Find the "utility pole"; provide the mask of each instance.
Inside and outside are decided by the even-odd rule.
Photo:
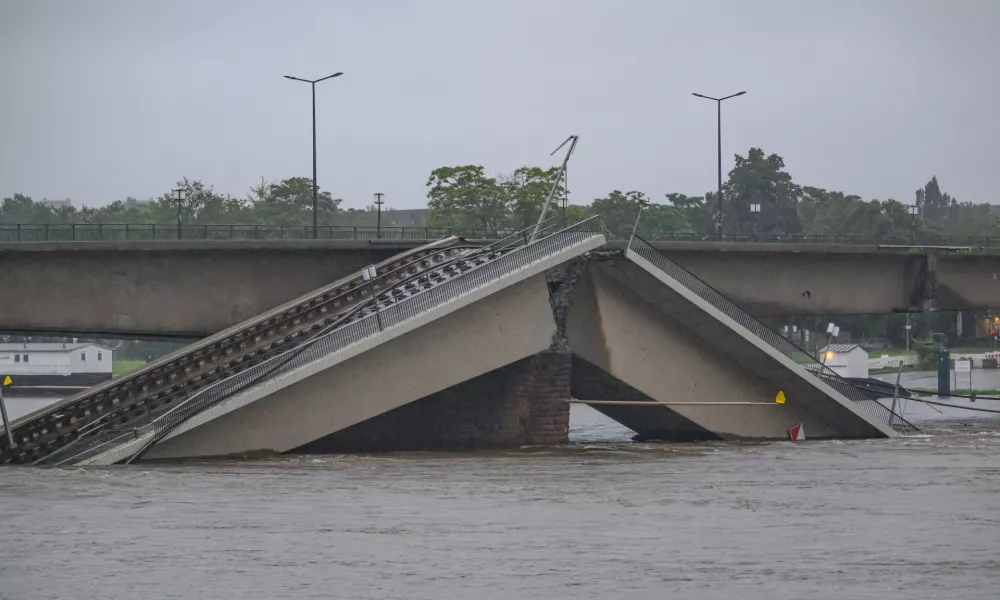
[[[717,238],[721,241],[723,238],[723,198],[722,175],[721,128],[721,105],[722,101],[739,96],[744,95],[747,91],[742,91],[731,95],[720,98],[716,98],[697,93],[692,93],[692,95],[717,102],[717,179],[718,187],[716,223],[717,233]]]
[[[312,180],[313,213],[312,217],[313,239],[318,239],[318,196],[317,173],[317,146],[316,123],[316,105],[315,84],[322,81],[343,75],[342,71],[316,80],[308,80],[286,75],[284,77],[288,79],[309,83],[311,84],[312,92],[312,127],[313,175]]]
[[[375,203],[377,207],[377,238],[381,240],[381,207],[383,203],[382,196],[383,198],[384,194],[379,192],[374,194],[375,198]]]

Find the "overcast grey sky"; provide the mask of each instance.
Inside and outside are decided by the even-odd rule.
[[[571,202],[582,204],[616,189],[642,191],[659,201],[666,192],[701,194],[715,186],[715,104],[689,95],[694,91],[719,96],[746,89],[747,93],[723,105],[724,170],[752,145],[782,155],[796,182],[911,203],[914,191],[936,173],[944,189],[964,201],[1000,203],[996,187],[1000,53],[1000,0],[677,1],[659,0],[386,0],[382,1],[0,0],[0,197],[19,192],[39,198],[72,197],[76,206],[161,195],[184,175],[213,184],[218,191],[242,195],[259,180],[311,175],[310,86],[281,78],[285,73],[311,79],[344,70],[345,76],[318,85],[319,183],[350,206],[363,207],[378,190],[395,209],[424,206],[428,172],[441,165],[483,164],[490,174],[528,164],[556,164],[547,154],[571,133],[582,137],[570,167]]]

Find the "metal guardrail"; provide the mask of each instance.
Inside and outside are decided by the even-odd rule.
[[[764,324],[696,276],[665,256],[640,236],[636,235],[629,240],[628,249],[645,259],[719,310],[755,336],[797,363],[803,365],[807,371],[829,385],[864,409],[871,415],[902,433],[920,433],[919,429],[872,398],[870,394],[848,382],[807,352]]]
[[[461,265],[490,254],[504,252],[488,262],[399,301],[393,301],[397,294],[410,280],[403,281],[377,294],[384,301],[373,309],[364,305],[331,327],[332,331],[322,332],[297,347],[204,388],[146,424],[127,432],[95,430],[41,459],[36,464],[64,465],[78,462],[133,439],[152,434],[139,450],[130,457],[130,462],[189,418],[265,380],[291,371],[359,342],[506,275],[603,232],[599,217],[593,217],[530,243],[518,241],[518,236],[509,236],[506,240],[450,262]],[[368,313],[352,321],[348,321],[359,313]],[[426,272],[416,277],[427,277]]]
[[[189,225],[121,224],[0,224],[0,243],[38,242],[129,241],[178,241],[313,240],[312,226],[218,224],[214,225]],[[943,246],[1000,247],[1000,237],[946,236],[899,234],[869,236],[829,234],[726,233],[720,241],[714,233],[697,233],[647,230],[639,232],[647,240],[658,241],[856,245]],[[317,230],[319,240],[429,240],[455,235],[469,239],[498,240],[515,232],[508,229],[418,227],[384,227],[321,225]],[[607,232],[610,239],[627,240],[631,232]]]
[[[252,240],[313,240],[312,226],[256,225],[184,225],[179,228],[175,225],[139,224],[0,224],[0,243],[63,242],[100,241],[106,242],[145,241],[229,241]],[[430,240],[456,235],[468,239],[500,239],[511,234],[515,230],[471,228],[405,227],[374,227],[321,225],[317,229],[318,240]]]
[[[706,234],[700,233],[640,230],[640,234],[647,240],[660,241],[713,242],[734,243],[771,243],[804,244],[903,246],[912,247],[930,246],[987,247],[1000,247],[1000,236],[948,236],[919,234],[913,235],[907,233],[880,235],[821,234],[749,233],[725,233],[721,241],[714,233]],[[630,233],[618,234],[618,239],[627,239]]]

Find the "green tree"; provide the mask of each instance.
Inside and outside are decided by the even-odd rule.
[[[510,211],[509,226],[514,229],[524,229],[537,223],[543,205],[551,191],[558,169],[554,167],[546,170],[536,167],[522,166],[509,175],[499,175],[498,179],[505,195],[504,201]],[[557,187],[547,217],[557,216],[559,212],[559,202],[566,192],[561,184]]]
[[[252,189],[249,198],[253,221],[259,224],[278,225],[311,225],[313,208],[313,189],[311,177],[293,177],[269,184],[262,180],[261,185]],[[319,189],[317,196],[317,219],[320,224],[328,225],[336,222],[341,199],[334,199],[330,192]]]
[[[674,206],[680,212],[689,231],[697,233],[710,234],[714,232],[715,225],[713,219],[715,212],[715,194],[710,193],[706,196],[689,196],[677,193],[669,193],[665,195],[670,205]]]
[[[941,191],[939,184],[935,175],[927,182],[923,188],[916,191],[916,204],[919,210],[921,218],[926,220],[937,221],[945,219],[948,215],[948,209],[955,201],[951,196]]]
[[[784,170],[784,160],[776,154],[767,155],[759,148],[751,148],[746,157],[736,155],[734,168],[730,171],[728,182],[724,185],[725,199],[723,210],[725,215],[724,230],[734,232],[749,232],[755,228],[759,232],[795,234],[802,230],[798,209],[799,186],[793,183],[791,175]],[[751,214],[751,204],[761,204],[760,214]]]
[[[433,170],[425,185],[430,188],[427,195],[430,212],[429,225],[433,227],[472,228],[479,228],[491,230],[503,229],[508,225],[509,211],[506,192],[496,178],[485,177],[483,166],[466,165],[451,167],[441,167]]]
[[[614,189],[607,197],[595,199],[588,209],[590,213],[600,215],[611,235],[618,238],[626,238],[633,230],[640,207],[645,207],[639,225],[640,232],[657,233],[665,233],[686,232],[690,229],[682,213],[676,206],[651,203],[644,193],[637,191],[622,192]]]
[[[16,193],[10,197],[4,198],[0,207],[0,223],[9,224],[42,224],[59,222],[59,215],[49,206],[33,201],[31,197]]]

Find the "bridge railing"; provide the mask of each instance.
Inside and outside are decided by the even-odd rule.
[[[80,461],[133,439],[152,434],[138,453],[142,452],[189,418],[216,405],[235,394],[253,387],[268,379],[291,371],[372,337],[386,329],[402,323],[460,296],[474,291],[508,274],[515,272],[602,233],[603,228],[598,216],[586,220],[528,243],[527,238],[514,235],[476,252],[478,256],[495,251],[508,250],[493,260],[414,295],[364,312],[364,307],[358,307],[364,316],[346,324],[342,321],[331,325],[332,331],[322,332],[295,348],[207,386],[149,423],[129,432],[96,431],[88,440],[79,439],[38,461],[44,464],[68,464]],[[378,297],[392,298],[412,280],[408,279],[379,291]],[[473,258],[469,255],[449,262],[459,262]],[[439,269],[444,265],[437,265],[433,270]]]
[[[312,226],[219,224],[192,225],[142,224],[109,224],[0,224],[0,243],[41,242],[206,241],[275,240],[307,240],[313,238]],[[647,240],[657,241],[858,245],[949,246],[1000,247],[1000,237],[894,234],[869,236],[829,234],[725,233],[721,240],[713,233],[704,233],[646,230],[639,233]],[[503,238],[515,231],[508,229],[419,227],[388,227],[321,225],[317,228],[318,240],[428,240],[455,235],[470,239],[492,240]],[[607,231],[608,239],[627,240],[631,232],[624,231]]]
[[[725,233],[720,240],[715,233],[676,232],[640,229],[639,234],[648,241],[676,241],[699,242],[815,244],[846,245],[859,245],[916,246],[963,246],[1000,247],[1000,236],[950,236],[901,233],[897,234],[864,235],[844,234],[797,234],[775,233],[749,233],[745,232]],[[624,240],[629,238],[630,232],[617,232],[615,237]]]
[[[864,391],[845,380],[819,360],[772,329],[730,300],[721,293],[683,267],[668,258],[639,236],[635,235],[629,240],[628,251],[637,254],[707,302],[771,347],[780,352],[832,387],[879,420],[903,433],[918,433],[919,429],[891,411]]]
[[[0,224],[0,243],[37,242],[78,242],[97,241],[110,242],[143,241],[228,241],[251,240],[301,240],[314,239],[312,226],[264,225],[181,225],[135,224]],[[317,238],[325,240],[430,240],[456,235],[470,239],[500,239],[514,230],[473,228],[410,227],[381,227],[322,225],[317,227]]]

